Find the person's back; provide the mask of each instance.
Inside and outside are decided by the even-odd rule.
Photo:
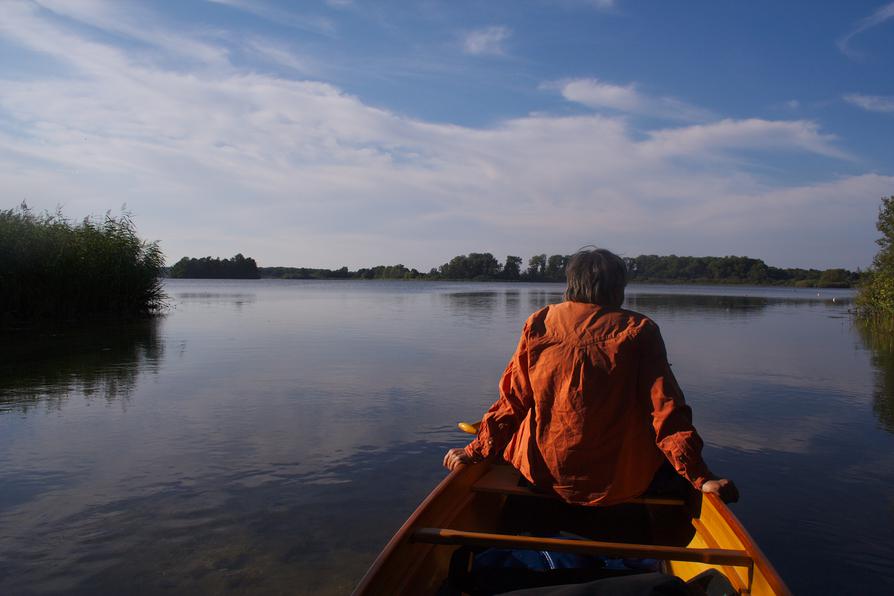
[[[539,489],[549,491],[572,503],[609,505],[644,493],[665,460],[697,488],[719,493],[726,499],[735,500],[735,487],[727,480],[715,481],[701,457],[702,442],[691,423],[691,414],[670,368],[658,327],[646,316],[620,308],[627,273],[622,260],[606,250],[578,252],[569,263],[566,302],[539,310],[527,320],[519,345],[500,382],[500,398],[484,416],[478,435],[464,450],[450,450],[444,459],[447,467],[502,455]]]

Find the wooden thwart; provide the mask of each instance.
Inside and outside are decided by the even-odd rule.
[[[519,486],[520,475],[511,465],[495,465],[471,487],[474,492],[487,492],[511,495],[545,498],[555,498],[553,495],[535,492],[526,486]],[[686,502],[682,499],[640,496],[630,499],[626,503],[634,503],[654,505],[683,506]]]
[[[523,549],[528,550],[549,550],[594,555],[611,555],[632,558],[648,558],[748,567],[753,566],[753,560],[745,551],[714,548],[700,549],[681,547],[561,539],[474,532],[436,528],[421,528],[412,533],[411,541],[425,543]]]

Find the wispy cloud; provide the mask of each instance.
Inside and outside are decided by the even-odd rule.
[[[71,2],[63,0],[34,0],[31,5],[10,2],[6,9],[14,11],[33,12],[37,6],[55,15],[151,45],[166,53],[175,54],[181,58],[221,64],[227,61],[227,50],[216,45],[198,40],[186,32],[177,32],[168,24],[159,23],[156,17],[146,12],[143,7],[127,2],[117,2],[109,0],[85,0],[81,2]]]
[[[474,55],[501,55],[505,54],[504,43],[510,36],[511,32],[508,28],[501,26],[493,26],[465,33],[462,39],[462,45],[464,52]]]
[[[844,96],[844,100],[856,106],[868,111],[879,112],[894,112],[894,96],[876,96],[857,94],[849,94]]]
[[[625,86],[610,84],[594,79],[581,79],[566,82],[560,86],[562,94],[566,99],[595,108],[601,108],[605,107],[623,111],[640,111],[648,101],[636,91],[634,84]]]
[[[0,4],[0,35],[5,43],[47,55],[65,67],[65,77],[37,74],[24,81],[0,75],[0,187],[16,201],[25,198],[37,209],[64,202],[69,216],[96,213],[127,201],[147,238],[161,238],[168,256],[245,253],[269,265],[357,266],[414,259],[409,265],[428,268],[460,252],[478,249],[526,255],[532,249],[558,252],[596,241],[625,253],[667,252],[703,254],[710,243],[726,252],[770,258],[769,249],[789,256],[790,264],[861,263],[874,246],[856,247],[853,238],[865,236],[877,214],[877,197],[890,192],[894,176],[862,175],[781,187],[759,176],[744,159],[770,161],[784,151],[834,160],[848,158],[831,137],[810,121],[722,120],[645,130],[632,128],[627,118],[595,113],[572,116],[533,114],[482,127],[451,125],[411,118],[373,106],[331,84],[246,71],[226,62],[228,52],[217,48],[227,67],[199,61],[189,67],[146,59],[141,43],[115,47],[25,4]],[[590,101],[623,112],[653,101],[633,87],[597,88]],[[272,60],[282,48],[247,44],[243,51],[266,51]]]
[[[251,53],[265,60],[290,69],[303,74],[309,74],[315,71],[311,60],[298,56],[287,47],[283,45],[256,38],[245,41],[245,49]]]
[[[691,121],[705,120],[712,117],[711,112],[670,97],[654,97],[641,93],[635,84],[619,85],[605,82],[597,79],[590,78],[564,81],[545,85],[546,88],[558,88],[566,99],[597,110],[608,109],[628,113]]]
[[[222,5],[248,13],[268,21],[298,29],[319,33],[330,34],[335,31],[334,23],[329,19],[320,16],[296,13],[290,10],[280,9],[261,0],[206,0],[211,3]]]
[[[837,42],[839,49],[845,54],[853,58],[860,55],[850,47],[851,40],[856,36],[893,18],[894,18],[894,1],[878,8],[875,12],[859,21],[852,27],[850,31],[840,38]]]
[[[677,154],[691,156],[700,154],[704,157],[732,150],[767,149],[774,148],[791,151],[804,151],[838,159],[853,159],[847,153],[834,146],[835,136],[821,133],[817,124],[810,121],[772,121],[761,119],[733,120],[726,119],[717,122],[680,128],[655,131],[650,133],[650,140],[643,143],[644,150],[657,152],[663,155]]]
[[[577,6],[590,7],[605,10],[614,8],[617,4],[616,0],[547,0],[551,2],[557,2],[569,6]]]

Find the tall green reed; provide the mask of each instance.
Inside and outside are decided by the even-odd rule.
[[[47,320],[73,320],[101,317],[117,317],[126,318],[155,314],[164,307],[165,298],[159,277],[165,261],[157,242],[145,242],[138,237],[130,216],[126,214],[116,217],[108,214],[102,219],[86,218],[78,223],[72,223],[59,212],[35,214],[23,203],[19,208],[0,210],[0,324]]]

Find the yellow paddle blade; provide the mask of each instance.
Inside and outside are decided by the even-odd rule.
[[[458,423],[458,428],[464,432],[475,435],[477,434],[481,421],[473,423],[463,422]]]

